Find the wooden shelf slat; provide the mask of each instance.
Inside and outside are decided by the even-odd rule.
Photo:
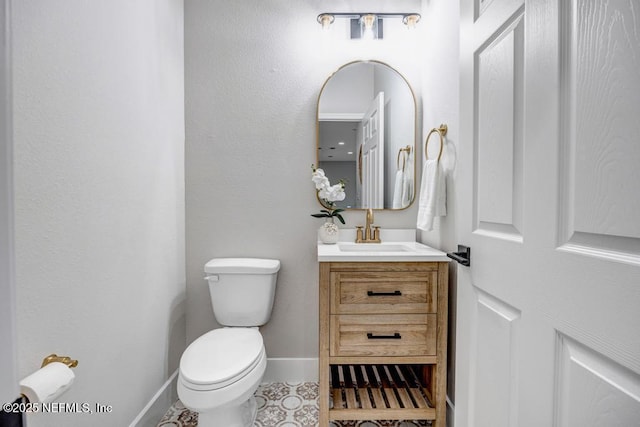
[[[333,408],[338,409],[340,409],[344,408],[343,403],[342,394],[342,390],[339,388],[333,388],[331,390],[333,401]]]
[[[429,406],[427,401],[424,398],[421,393],[419,389],[415,388],[411,388],[409,391],[420,408],[425,408]]]
[[[363,409],[373,409],[371,400],[368,393],[367,389],[363,388],[359,388],[358,391],[360,399],[361,404]]]
[[[408,392],[405,388],[399,388],[397,389],[398,395],[399,395],[403,405],[403,407],[414,407],[413,401],[411,399]]]
[[[352,388],[347,388],[346,390],[345,388],[346,400],[346,407],[349,408],[356,408],[360,405],[357,404],[355,393],[355,390]]]
[[[374,399],[375,407],[376,408],[384,408],[385,406],[384,400],[381,393],[380,389],[375,388],[371,390]]]
[[[329,420],[407,420],[436,420],[436,412],[435,408],[413,409],[401,408],[403,409],[375,409],[369,410],[355,409],[329,410]]]

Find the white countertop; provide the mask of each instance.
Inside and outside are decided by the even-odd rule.
[[[408,261],[447,262],[451,260],[443,252],[415,241],[415,230],[406,230],[380,229],[382,243],[355,243],[355,229],[340,229],[339,242],[335,244],[325,244],[318,242],[317,246],[319,262],[351,262]]]

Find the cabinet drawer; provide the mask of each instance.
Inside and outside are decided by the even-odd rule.
[[[332,315],[330,323],[330,356],[427,356],[436,354],[436,314],[397,314],[395,315]]]
[[[331,276],[331,314],[345,314],[368,313],[374,314],[395,313],[435,313],[437,309],[437,272],[400,272],[334,272]]]

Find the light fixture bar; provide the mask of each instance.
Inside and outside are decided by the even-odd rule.
[[[336,18],[350,19],[351,37],[353,39],[365,38],[383,39],[383,23],[384,19],[399,18],[410,29],[414,29],[416,25],[420,20],[420,14],[412,12],[406,13],[374,13],[370,12],[364,13],[342,13],[326,12],[318,15],[317,20],[321,25],[323,30],[328,30]]]
[[[414,17],[416,24],[420,19],[420,14],[414,12],[402,13],[377,13],[373,12],[359,13],[342,13],[326,12],[318,15],[318,22],[321,23],[321,17],[326,16],[332,16],[335,18],[359,19],[366,15],[374,15],[380,18],[401,18],[406,25],[406,17]]]

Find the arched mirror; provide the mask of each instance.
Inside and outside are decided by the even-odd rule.
[[[405,78],[392,67],[378,61],[358,61],[344,65],[329,77],[320,91],[317,110],[317,165],[324,170],[332,184],[344,180],[346,197],[336,205],[344,209],[405,209],[413,202],[415,193],[416,105],[415,95]]]

